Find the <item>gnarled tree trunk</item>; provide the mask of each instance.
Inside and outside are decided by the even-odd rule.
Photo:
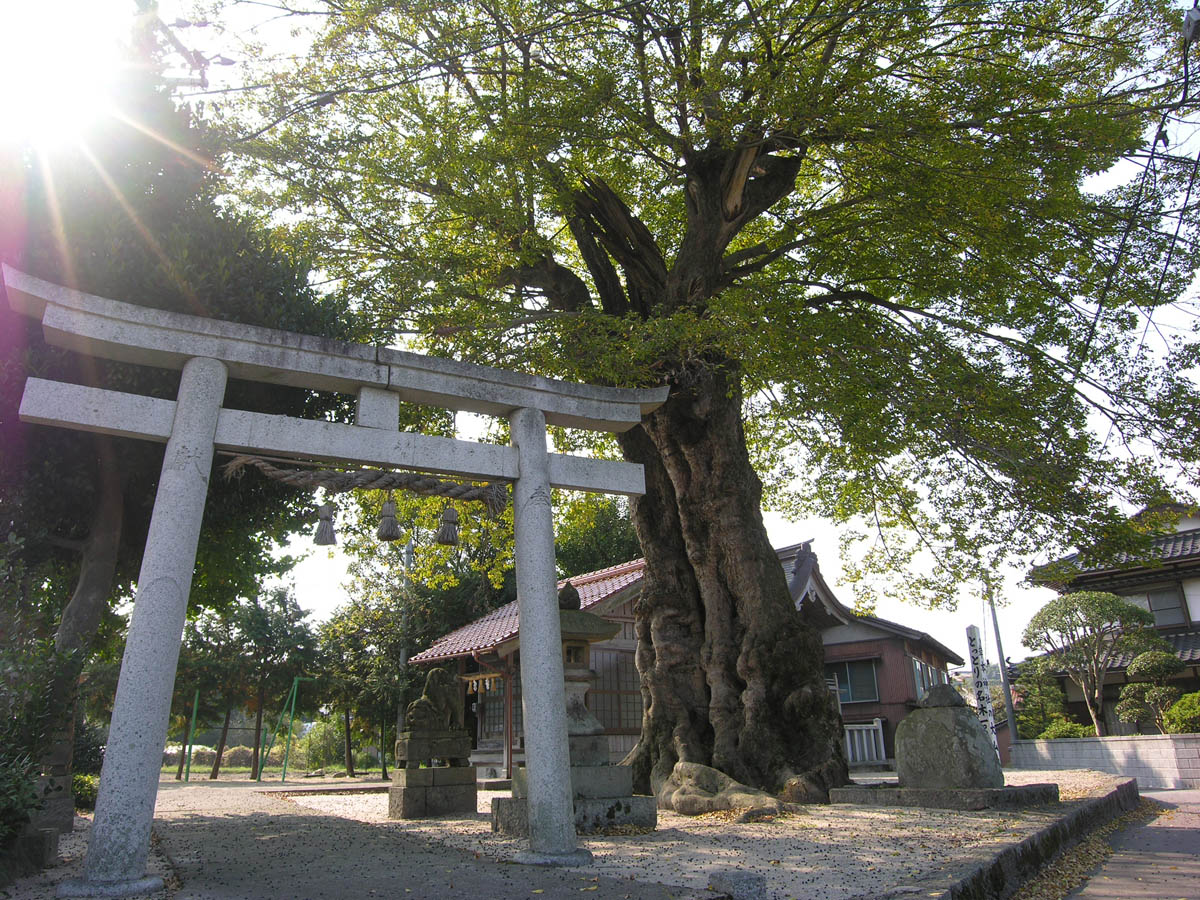
[[[34,827],[55,828],[62,833],[70,833],[74,823],[74,805],[72,783],[73,747],[78,680],[89,649],[107,606],[116,572],[124,514],[124,500],[120,470],[111,437],[96,435],[94,441],[97,457],[98,488],[86,538],[82,544],[79,574],[71,598],[63,611],[55,637],[55,677],[50,689],[53,720],[50,740],[40,760],[45,803],[34,816]]]
[[[637,609],[638,665],[644,704],[642,736],[625,762],[633,765],[637,789],[655,791],[679,760],[713,766],[741,782],[777,792],[793,776],[801,776],[811,795],[847,781],[840,720],[824,683],[821,635],[802,622],[790,599],[784,573],[767,537],[760,513],[761,484],[749,461],[741,420],[741,392],[736,364],[719,359],[689,363],[672,380],[670,399],[638,427],[618,437],[626,458],[645,465],[647,493],[634,501],[635,521],[647,562],[642,595]]]

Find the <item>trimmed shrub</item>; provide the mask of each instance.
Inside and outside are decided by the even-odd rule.
[[[210,766],[215,762],[216,756],[215,751],[212,747],[198,746],[194,746],[191,761],[192,766]]]
[[[1070,721],[1065,719],[1056,720],[1039,735],[1037,739],[1046,740],[1073,738],[1095,737],[1095,728]]]
[[[1164,722],[1168,734],[1181,734],[1200,733],[1200,692],[1185,694],[1163,714]]]
[[[74,773],[72,781],[73,791],[76,808],[86,810],[93,810],[95,807],[99,783],[99,779],[97,775]]]
[[[227,749],[224,754],[224,765],[231,767],[250,767],[253,756],[253,752],[252,748],[245,746],[235,746]]]
[[[104,730],[84,720],[76,723],[74,742],[72,771],[77,774],[90,775],[99,775],[102,765],[106,739]]]

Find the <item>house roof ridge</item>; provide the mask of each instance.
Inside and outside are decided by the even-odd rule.
[[[568,581],[577,587],[582,583],[590,583],[615,574],[621,574],[627,570],[631,571],[636,568],[645,568],[645,558],[638,558],[629,561],[594,571],[571,576],[558,581],[558,587],[563,587]]]

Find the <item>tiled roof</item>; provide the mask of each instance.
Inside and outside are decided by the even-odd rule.
[[[1033,573],[1033,578],[1038,579],[1038,573],[1052,567],[1056,570],[1062,566],[1075,566],[1077,575],[1096,573],[1143,564],[1149,559],[1157,559],[1162,562],[1173,562],[1200,555],[1200,527],[1159,536],[1152,539],[1150,551],[1144,556],[1136,556],[1126,553],[1118,554],[1112,561],[1101,564],[1089,564],[1078,552],[1046,566],[1038,566]]]
[[[518,603],[514,601],[438,639],[431,647],[411,657],[409,661],[415,663],[429,662],[467,655],[493,648],[515,637],[519,629]],[[645,561],[639,559],[558,582],[561,589],[569,579],[580,595],[581,609],[585,610],[641,580]]]
[[[1191,631],[1170,633],[1160,635],[1174,650],[1182,662],[1192,665],[1200,664],[1200,629]],[[1136,654],[1126,653],[1115,658],[1109,663],[1108,669],[1122,669],[1127,667]]]

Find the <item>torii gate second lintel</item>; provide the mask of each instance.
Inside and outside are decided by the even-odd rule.
[[[149,309],[70,290],[3,266],[3,276],[12,307],[41,319],[47,342],[105,358],[183,369],[176,401],[29,378],[22,401],[21,420],[167,442],[123,660],[83,880],[61,883],[59,896],[122,896],[145,892],[161,883],[144,875],[170,701],[214,449],[405,468],[514,483],[514,519],[526,721],[538,726],[526,731],[530,832],[529,862],[578,864],[591,856],[576,847],[570,781],[550,499],[551,487],[629,494],[644,492],[641,466],[546,452],[546,423],[610,431],[626,431],[666,399],[667,388],[628,390],[576,384],[406,353]],[[222,404],[227,377],[352,393],[358,397],[357,424],[349,425],[224,409]],[[506,416],[512,425],[511,448],[398,432],[400,400]]]

